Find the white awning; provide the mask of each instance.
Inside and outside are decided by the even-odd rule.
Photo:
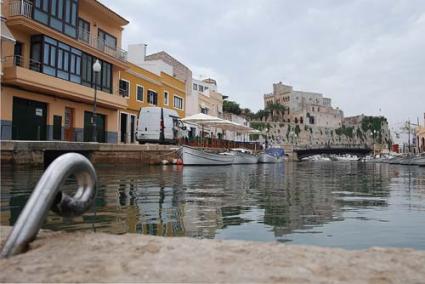
[[[8,28],[6,24],[2,18],[1,23],[1,38],[4,39],[14,42],[16,42],[16,40],[13,35]]]
[[[186,123],[192,123],[197,124],[201,126],[206,126],[211,127],[220,128],[224,130],[244,132],[249,132],[255,130],[251,128],[231,121],[208,115],[201,113],[200,113],[182,119],[180,120]]]

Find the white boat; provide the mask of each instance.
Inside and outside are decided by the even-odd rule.
[[[258,156],[257,156],[253,154],[248,150],[241,148],[235,148],[230,151],[229,154],[234,156],[235,158],[233,163],[236,164],[257,164],[258,162]]]
[[[217,165],[229,165],[233,164],[235,157],[234,155],[219,155],[221,154],[207,152],[203,150],[187,146],[182,146],[181,151],[181,157],[184,165],[212,165],[210,166]]]
[[[279,160],[283,161],[283,159],[282,158],[278,158],[274,156],[270,155],[266,153],[262,153],[259,155],[258,162],[259,163],[277,163],[281,161]]]
[[[261,163],[279,163],[284,161],[284,150],[281,148],[269,148],[263,153],[261,153],[258,159],[258,162]]]

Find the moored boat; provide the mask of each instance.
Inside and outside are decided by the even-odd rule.
[[[259,157],[253,154],[248,150],[240,148],[235,148],[237,149],[232,149],[230,153],[232,156],[233,154],[235,158],[233,163],[236,164],[257,164]]]
[[[283,162],[284,158],[284,149],[280,148],[267,148],[264,153],[261,153],[258,159],[258,163],[278,163]]]
[[[222,155],[215,153],[208,152],[203,150],[187,146],[182,146],[181,150],[181,157],[184,165],[211,165],[209,166],[218,165],[229,165],[233,164],[235,157],[234,155]]]

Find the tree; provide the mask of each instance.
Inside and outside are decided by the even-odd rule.
[[[223,100],[223,111],[226,112],[232,113],[236,115],[240,115],[242,112],[241,108],[240,108],[239,104],[233,101],[229,101],[225,100],[224,102]]]

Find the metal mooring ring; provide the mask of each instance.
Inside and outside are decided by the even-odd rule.
[[[21,253],[26,249],[28,244],[36,238],[38,232],[47,216],[49,209],[62,216],[77,216],[82,214],[91,207],[96,195],[96,183],[97,179],[94,167],[87,158],[80,154],[74,153],[67,153],[59,157],[52,162],[40,179],[10,233],[1,252],[1,257],[6,257]],[[74,175],[77,181],[78,187],[77,191],[72,198],[59,190],[70,175]]]

